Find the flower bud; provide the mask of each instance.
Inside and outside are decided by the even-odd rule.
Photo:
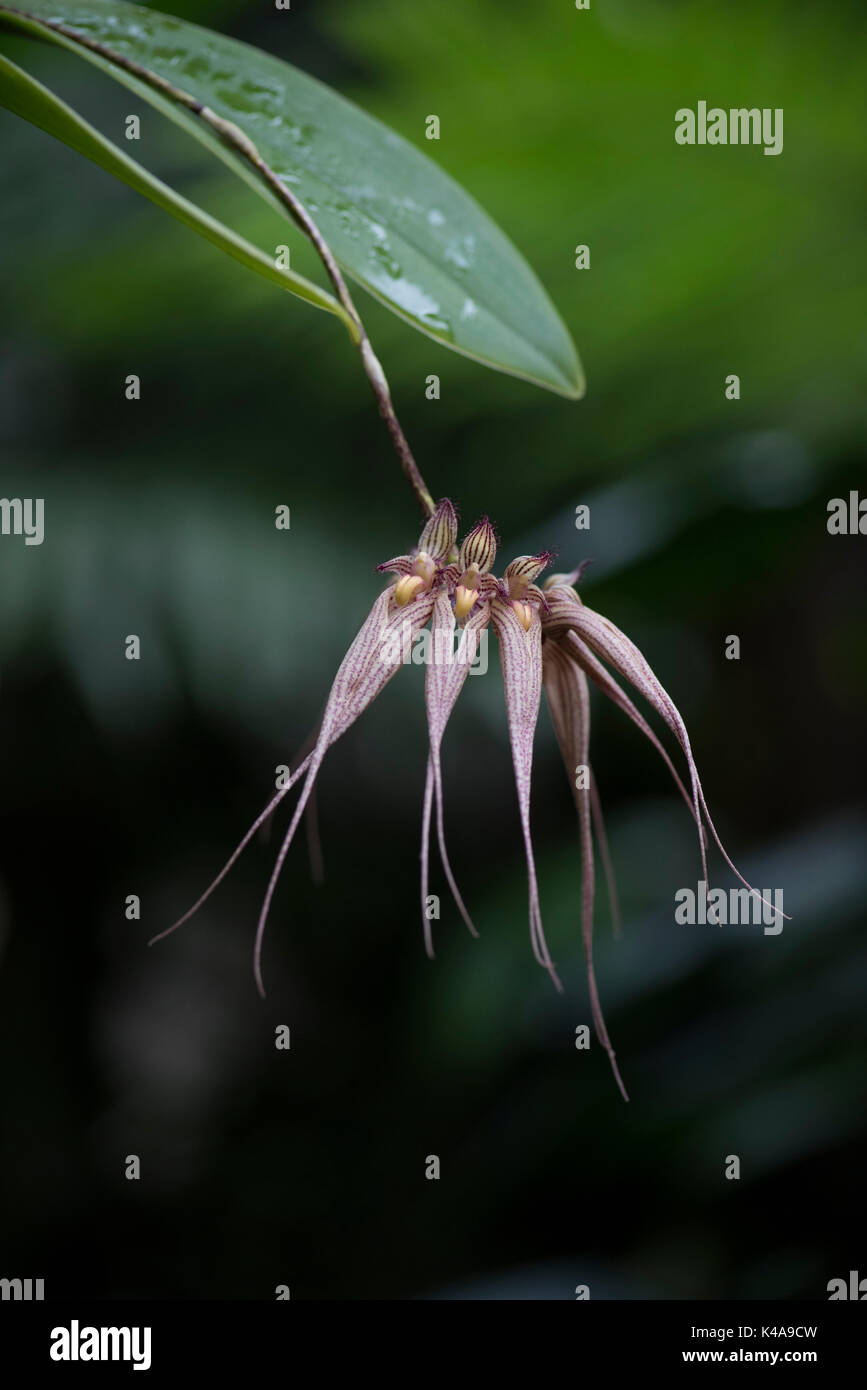
[[[551,552],[543,552],[537,555],[521,556],[512,561],[506,569],[503,577],[511,598],[518,600],[522,599],[529,585],[534,582],[540,573],[547,565],[553,557]]]
[[[437,505],[436,509],[425,525],[419,540],[419,550],[426,552],[436,560],[446,560],[457,540],[457,518],[454,507],[449,499],[442,499]]]
[[[458,560],[459,568],[466,570],[475,563],[481,573],[487,573],[491,568],[496,557],[497,541],[493,527],[487,517],[483,517],[464,539],[461,545]]]

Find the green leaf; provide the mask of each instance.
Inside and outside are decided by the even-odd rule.
[[[312,77],[257,49],[175,18],[116,0],[30,0],[21,10],[0,3],[0,22],[64,46],[107,72],[189,132],[285,216],[288,212],[250,163],[171,93],[173,88],[237,127],[281,181],[312,215],[342,269],[407,322],[460,353],[574,399],[583,395],[583,375],[569,334],[532,270],[496,225],[462,189],[414,146]],[[117,57],[133,62],[171,87],[158,92],[145,78],[118,64]],[[85,48],[78,37],[100,44],[111,53]]]
[[[0,54],[0,104],[54,136],[120,179],[247,267],[315,306],[327,310],[343,320],[351,335],[356,336],[355,326],[338,301],[315,284],[287,269],[281,269],[261,251],[163,183],[114,146],[74,111],[40,83]]]

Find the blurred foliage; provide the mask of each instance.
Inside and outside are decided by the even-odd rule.
[[[498,521],[505,556],[557,545],[564,568],[591,554],[584,597],[637,640],[685,715],[718,828],[750,881],[783,888],[792,920],[781,935],[673,925],[673,892],[699,879],[694,830],[653,751],[615,710],[594,703],[593,749],[624,907],[624,939],[613,942],[603,894],[598,915],[600,991],[632,1101],[621,1104],[599,1048],[577,1054],[573,1031],[589,1014],[578,940],[579,865],[571,799],[543,710],[535,771],[534,822],[546,925],[568,987],[559,999],[529,953],[524,875],[494,642],[489,677],[470,680],[445,739],[447,823],[456,870],[483,937],[469,940],[444,895],[436,964],[421,951],[416,873],[425,744],[420,672],[404,672],[325,762],[320,798],[327,881],[311,885],[301,844],[290,859],[266,940],[267,1005],[253,992],[248,950],[275,843],[257,844],[194,924],[149,953],[143,943],[190,903],[265,800],[274,775],[315,721],[335,666],[378,589],[373,564],[414,542],[418,518],[341,328],[292,304],[39,133],[0,115],[0,437],[3,495],[46,497],[46,544],[0,543],[3,1097],[0,1273],[45,1275],[50,1292],[265,1297],[287,1281],[296,1297],[566,1297],[588,1279],[595,1297],[824,1297],[827,1281],[863,1263],[865,893],[863,538],[827,535],[826,500],[864,486],[863,9],[616,1],[580,14],[567,4],[475,1],[436,7],[297,2],[289,13],[234,4],[176,7],[304,66],[419,143],[430,111],[443,121],[436,158],[475,195],[532,263],[570,327],[588,372],[587,400],[571,405],[449,354],[359,299],[430,488]],[[268,249],[286,237],[283,222],[203,169],[198,151],[149,113],[138,157]],[[785,152],[676,147],[673,111],[698,100],[785,108]],[[115,139],[130,100],[57,54],[27,46],[29,65]],[[123,661],[125,633],[143,636],[144,660]],[[143,1182],[123,1181],[123,1157],[142,1154]],[[273,1050],[273,1026],[292,1025],[292,1053]],[[425,1154],[442,1156],[443,1180],[424,1182]],[[123,919],[129,892],[142,894],[143,922]],[[123,400],[126,373],[142,376],[142,401]],[[727,1153],[741,1155],[742,1181],[723,1180]],[[579,502],[591,503],[590,535],[572,525]],[[291,532],[273,530],[277,504],[292,506]],[[742,400],[724,400],[727,373],[741,375]],[[724,660],[726,634],[741,636],[741,661]],[[573,269],[579,242],[591,245],[592,269]],[[428,373],[441,375],[442,400],[424,399]],[[293,265],[313,277],[315,261],[293,245]]]

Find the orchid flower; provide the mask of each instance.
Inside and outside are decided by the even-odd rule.
[[[553,557],[548,552],[513,559],[499,580],[492,575],[498,540],[486,516],[457,544],[457,517],[452,503],[446,498],[436,506],[412,551],[383,562],[377,570],[394,577],[378,597],[337,671],[312,749],[261,813],[210,886],[186,914],[153,940],[160,940],[188,920],[210,896],[258,830],[303,776],[304,782],[269,881],[257,924],[254,948],[254,976],[263,997],[262,944],[275,889],[328,748],[342,736],[394,676],[421,632],[431,624],[425,690],[429,746],[422,817],[421,890],[423,932],[427,954],[434,956],[431,928],[425,909],[428,896],[430,828],[435,814],[438,849],[448,885],[469,931],[478,935],[456,884],[445,845],[441,753],[446,726],[476,653],[482,633],[490,626],[499,640],[508,726],[528,880],[528,914],[532,951],[559,991],[563,989],[544,934],[530,823],[533,743],[543,687],[577,808],[582,868],[581,926],[594,1028],[624,1098],[628,1100],[601,1010],[593,960],[594,824],[603,865],[610,870],[598,795],[589,765],[589,679],[631,719],[662,756],[698,827],[703,877],[707,881],[705,823],[730,868],[757,898],[727,855],[709,814],[685,725],[678,710],[637,647],[614,624],[584,605],[575,588],[582,571],[550,577],[541,589],[535,582]],[[616,678],[625,679],[669,726],[685,757],[691,790],[687,790],[666,750]]]

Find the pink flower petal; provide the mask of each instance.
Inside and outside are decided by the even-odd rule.
[[[420,854],[421,866],[420,884],[421,888],[421,909],[426,955],[433,960],[435,955],[433,944],[431,923],[427,915],[427,903],[429,882],[430,832],[434,785],[434,772],[430,757],[427,764],[423,804],[421,850]]]
[[[436,804],[438,844],[443,868],[455,902],[464,921],[472,935],[479,936],[458,889],[448,858],[444,833],[441,763],[441,746],[444,730],[476,655],[480,633],[489,623],[489,609],[485,603],[472,611],[462,630],[457,650],[454,644],[455,618],[450,599],[444,590],[435,599],[431,624],[431,652],[427,666],[425,691],[430,743],[428,778],[432,775]],[[430,813],[426,789],[426,814],[423,819],[422,872],[422,904],[428,954],[433,955],[430,939],[430,925],[424,913],[428,868],[427,845],[429,837]]]
[[[375,567],[377,573],[396,573],[402,575],[410,575],[414,573],[415,557],[408,555],[400,555],[380,564]]]
[[[229,872],[255,834],[274,812],[287,794],[307,769],[312,755],[308,755],[300,765],[291,775],[288,782],[277,793],[252,824],[220,871],[207,888],[186,913],[170,926],[150,939],[147,945],[152,945],[168,936],[189,920],[210,897]]]
[[[726,862],[738,878],[758,900],[773,911],[779,911],[764,899],[744,878],[728,856],[710,816],[685,724],[676,706],[635,644],[608,619],[588,608],[573,593],[571,604],[565,595],[572,591],[549,590],[552,626],[565,630],[570,627],[597,655],[606,660],[640,692],[667,724],[677,739],[686,759],[691,781],[693,812],[699,833],[703,878],[708,881],[705,839],[702,826],[702,814]]]
[[[613,934],[616,940],[621,936],[622,923],[619,898],[613,866],[609,849],[601,801],[596,781],[591,768],[590,777],[591,808],[593,824],[607,886]]]
[[[542,652],[545,689],[555,730],[578,813],[582,868],[582,932],[593,1020],[599,1042],[606,1051],[617,1083],[626,1101],[628,1096],[618,1069],[602,1012],[595,975],[592,941],[595,880],[589,788],[578,788],[575,783],[577,767],[589,767],[590,702],[586,676],[555,642],[545,642]]]
[[[639,711],[607,669],[598,660],[591,649],[573,631],[564,635],[570,653],[603,693],[631,719],[652,744],[666,764],[691,814],[695,819],[695,809],[688,793],[667,751]]]
[[[392,587],[380,595],[342,661],[329,695],[316,745],[310,757],[306,780],[279,852],[267,889],[258,921],[254,949],[254,974],[260,994],[264,997],[261,963],[262,940],[272,900],[285,860],[327,749],[355,720],[382,690],[399,668],[400,658],[393,649],[405,638],[408,646],[429,620],[434,602],[433,593],[425,593],[402,608],[397,608],[392,602]]]
[[[556,988],[562,992],[562,986],[549,953],[542,924],[538,887],[530,829],[530,803],[533,742],[540,704],[542,671],[541,624],[537,611],[533,608],[529,630],[525,630],[510,603],[498,597],[491,602],[491,620],[499,640],[510,739],[529,882],[529,910],[531,941],[535,958],[550,974]]]

